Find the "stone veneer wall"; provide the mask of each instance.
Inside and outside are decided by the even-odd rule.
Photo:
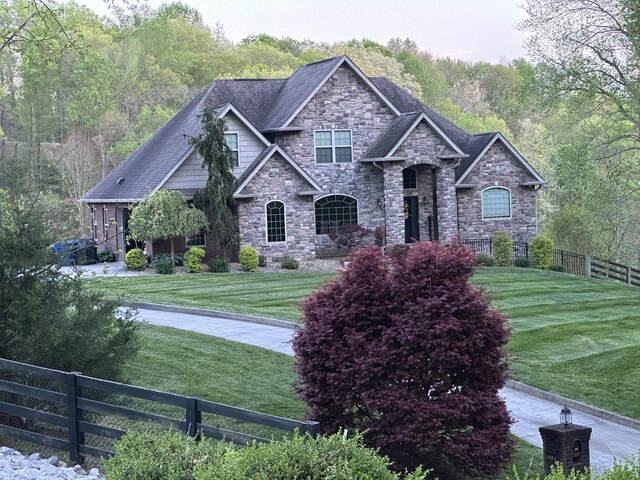
[[[395,116],[384,104],[359,78],[349,67],[342,67],[326,82],[296,117],[290,125],[305,128],[300,132],[284,133],[275,136],[275,141],[318,182],[325,194],[342,194],[352,196],[358,200],[358,223],[370,229],[385,226],[383,186],[383,172],[372,164],[362,164],[357,162],[384,130]],[[352,132],[352,147],[353,159],[351,163],[317,164],[315,158],[314,130],[339,130],[349,128]],[[315,213],[310,225],[310,238],[315,242],[318,252],[333,247],[327,235],[315,235]],[[340,71],[346,72],[347,84],[339,84],[338,77]],[[324,195],[315,195],[314,201]],[[312,200],[310,209],[314,211]]]
[[[497,141],[489,150],[464,180],[463,184],[473,184],[477,186],[469,189],[459,189],[457,193],[459,225],[462,238],[488,238],[492,236],[498,231],[506,231],[513,240],[528,242],[537,234],[536,195],[534,188],[521,186],[518,184],[535,180],[510,153],[501,142]],[[482,219],[482,200],[481,195],[483,190],[493,186],[502,186],[511,190],[511,218]]]
[[[293,167],[278,154],[275,154],[252,179],[244,190],[242,194],[255,194],[254,199],[238,200],[239,212],[241,246],[253,246],[257,248],[259,253],[271,258],[289,255],[299,258],[313,258],[315,254],[315,218],[313,196],[299,196],[298,192],[311,189],[308,184]],[[268,243],[266,233],[266,204],[275,200],[285,203],[286,235],[286,241]]]

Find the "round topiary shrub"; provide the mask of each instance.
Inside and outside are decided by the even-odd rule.
[[[204,249],[197,247],[191,247],[184,256],[184,260],[185,268],[188,273],[200,273],[202,270],[202,258],[204,257],[205,253]]]
[[[125,264],[129,270],[140,271],[145,270],[147,266],[147,259],[142,250],[138,248],[135,248],[128,251],[125,256]]]
[[[553,241],[548,237],[544,235],[537,235],[530,244],[531,254],[536,263],[537,268],[547,270],[551,268],[553,261]]]
[[[239,262],[242,270],[250,272],[256,271],[258,267],[259,263],[259,258],[258,251],[253,247],[249,246],[245,246],[240,249],[239,256]]]
[[[512,248],[512,242],[507,233],[503,232],[497,232],[494,237],[493,242],[493,255],[496,260],[498,266],[510,266],[512,262],[513,249]]]
[[[299,261],[294,258],[290,256],[284,256],[282,259],[281,264],[281,268],[291,270],[295,270],[299,268]]]
[[[229,264],[227,260],[219,258],[214,258],[216,259],[211,259],[208,263],[208,268],[209,272],[214,273],[225,273],[229,272]]]
[[[161,274],[174,274],[174,269],[173,264],[170,258],[161,258],[159,259],[155,259],[152,263],[156,273]]]

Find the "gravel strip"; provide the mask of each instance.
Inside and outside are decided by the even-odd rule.
[[[76,479],[89,480],[103,480],[104,476],[96,468],[86,471],[79,465],[72,467],[68,467],[66,463],[59,461],[58,457],[54,456],[44,459],[37,452],[27,457],[26,457],[19,452],[8,447],[0,447],[0,479],[5,480],[39,480],[43,479],[72,480]]]

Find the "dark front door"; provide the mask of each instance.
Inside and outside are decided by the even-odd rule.
[[[410,243],[420,240],[419,223],[419,197],[415,196],[404,197],[404,206],[405,228],[405,243]]]
[[[124,208],[122,211],[122,218],[124,233],[125,250],[125,254],[132,249],[137,248],[144,249],[144,241],[135,241],[129,238],[129,228],[128,228],[130,212],[128,208]]]

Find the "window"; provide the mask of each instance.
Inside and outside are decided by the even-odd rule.
[[[350,130],[324,130],[315,132],[315,141],[316,163],[350,163],[352,160],[352,139]]]
[[[186,248],[193,247],[206,247],[206,230],[203,229],[198,233],[190,237],[186,237]]]
[[[482,214],[483,218],[507,218],[511,216],[510,205],[510,190],[503,187],[492,187],[485,189],[482,193]]]
[[[108,214],[108,209],[104,206],[102,210],[103,224],[103,239],[107,239],[108,232],[110,225]]]
[[[403,189],[417,189],[417,171],[411,168],[407,168],[403,170]]]
[[[237,167],[239,164],[239,154],[238,137],[238,133],[225,133],[225,142],[230,148],[233,160],[233,165],[231,166]]]
[[[358,224],[357,211],[357,199],[344,195],[329,195],[319,199],[315,202],[316,234],[327,234],[331,232],[335,232],[339,226],[347,224]]]
[[[98,237],[98,226],[97,209],[94,207],[92,207],[91,211],[92,231],[93,239],[97,241]]]
[[[266,208],[267,241],[268,242],[282,242],[286,241],[286,231],[285,208],[284,202],[279,201],[274,201],[267,203]]]

